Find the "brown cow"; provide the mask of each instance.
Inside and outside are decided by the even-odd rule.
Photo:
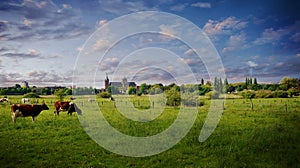
[[[81,110],[77,107],[75,103],[71,102],[66,102],[59,101],[55,102],[54,106],[55,108],[54,115],[59,115],[59,112],[62,111],[68,111],[68,113],[66,114],[72,115],[72,112],[77,112],[78,115],[81,115],[82,114]]]
[[[30,116],[32,117],[32,121],[34,121],[35,117],[39,115],[40,114],[42,110],[49,110],[48,106],[44,103],[42,105],[26,104],[14,104],[11,106],[12,116],[13,122],[16,123],[16,118],[19,117],[25,117]]]

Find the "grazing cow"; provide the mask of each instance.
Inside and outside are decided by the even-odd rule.
[[[81,110],[77,107],[75,103],[71,102],[66,102],[59,101],[55,102],[55,106],[54,104],[55,108],[54,115],[59,115],[60,110],[61,111],[65,111],[69,112],[66,114],[72,115],[72,112],[77,112],[78,115],[81,115],[82,114]]]
[[[3,102],[8,102],[8,99],[6,98],[0,98],[0,103]]]
[[[13,122],[16,123],[16,118],[19,117],[25,117],[30,116],[32,117],[32,121],[34,121],[35,117],[39,115],[43,110],[49,110],[48,106],[44,103],[42,105],[28,104],[14,104],[11,106],[12,116]]]
[[[26,98],[22,98],[21,101],[23,103],[30,102],[30,99]]]

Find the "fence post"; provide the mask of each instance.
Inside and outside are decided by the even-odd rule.
[[[287,110],[287,104],[285,102],[285,110],[287,113],[288,108]]]

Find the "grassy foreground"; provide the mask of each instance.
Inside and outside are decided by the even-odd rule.
[[[199,108],[197,119],[188,134],[176,145],[169,150],[154,156],[139,158],[135,158],[117,155],[106,150],[93,141],[84,131],[76,115],[69,116],[62,112],[58,118],[53,116],[55,98],[43,98],[50,110],[44,111],[37,117],[35,123],[31,122],[31,118],[18,118],[15,125],[11,119],[10,105],[6,103],[0,104],[0,167],[298,167],[300,163],[300,98],[278,99],[253,99],[254,108],[252,112],[249,100],[241,99],[230,99],[225,101],[225,109],[218,126],[210,137],[203,143],[198,143],[198,137],[206,117],[210,102],[204,99],[205,105]],[[103,110],[104,115],[112,126],[124,133],[135,136],[143,136],[156,134],[170,126],[177,116],[178,108],[166,107],[163,113],[155,120],[144,124],[131,121],[122,116],[114,107],[114,103],[100,98],[99,105]],[[147,109],[150,105],[145,96],[132,99],[138,109]],[[8,97],[13,102],[19,101],[21,97]]]

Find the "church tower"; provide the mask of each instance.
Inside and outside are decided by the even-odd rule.
[[[106,73],[105,86],[105,90],[107,90],[109,86],[109,79],[107,73]]]

